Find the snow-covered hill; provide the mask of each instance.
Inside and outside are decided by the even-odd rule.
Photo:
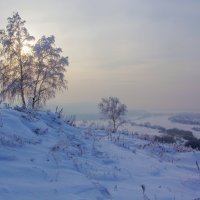
[[[119,200],[139,200],[143,199],[160,200],[189,200],[200,199],[200,171],[198,171],[198,164],[200,164],[200,152],[178,152],[178,147],[172,146],[162,145],[139,139],[132,135],[121,134],[119,138],[117,134],[110,138],[105,131],[100,131],[89,129],[70,127],[54,114],[50,112],[30,113],[21,112],[10,109],[0,109],[0,116],[1,120],[0,127],[0,200],[90,200],[104,200],[108,199]]]

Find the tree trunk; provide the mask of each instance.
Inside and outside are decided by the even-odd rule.
[[[24,94],[24,89],[23,74],[23,68],[21,58],[20,59],[20,91],[22,103],[22,107],[25,108],[26,108],[26,104]]]
[[[32,102],[32,109],[36,108],[35,107],[35,97],[33,97]]]
[[[116,121],[117,120],[113,119],[113,131],[111,132],[115,133],[116,131]]]
[[[36,108],[35,107],[35,103],[37,102],[36,96],[37,98],[37,88],[39,81],[40,74],[38,71],[37,78],[36,83],[35,83],[33,95],[32,104],[32,109]]]

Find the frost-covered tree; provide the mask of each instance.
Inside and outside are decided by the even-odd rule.
[[[48,37],[44,36],[40,39],[39,39],[33,48],[34,58],[32,71],[32,81],[29,90],[29,99],[31,99],[32,109],[36,108],[46,103],[47,100],[53,97],[55,97],[56,91],[61,90],[66,88],[67,81],[65,79],[65,73],[66,69],[65,68],[68,64],[68,58],[66,57],[61,56],[62,50],[61,48],[57,48],[55,44],[55,40],[54,36],[52,36]]]
[[[127,109],[126,105],[121,103],[117,97],[111,97],[107,98],[102,98],[100,103],[99,104],[99,108],[102,114],[112,122],[112,132],[116,132],[119,126],[125,122],[125,120],[121,117],[124,116],[126,114],[127,110]]]
[[[0,41],[1,49],[0,58],[1,62],[0,69],[1,94],[4,99],[7,98],[10,100],[14,100],[19,96],[23,107],[26,107],[26,99],[25,97],[31,76],[30,70],[31,64],[31,59],[32,61],[31,55],[27,54],[23,51],[23,47],[35,38],[29,34],[25,26],[25,21],[21,19],[18,13],[14,13],[13,16],[8,18],[8,24],[5,30],[0,30]]]
[[[56,92],[66,88],[67,82],[65,79],[65,66],[68,65],[68,58],[61,55],[62,49],[56,47],[54,36],[47,37],[45,36],[38,40],[35,45],[31,44],[34,39],[34,37],[30,35],[25,27],[25,21],[21,19],[18,13],[14,13],[13,16],[8,18],[8,25],[6,26],[6,30],[0,30],[0,94],[2,99],[15,100],[19,98],[24,108],[28,107],[37,108],[45,104],[48,99],[55,97]]]

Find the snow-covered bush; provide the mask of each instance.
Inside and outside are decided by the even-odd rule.
[[[40,135],[46,135],[48,132],[48,128],[45,129],[37,128],[33,130],[34,133],[39,136]]]
[[[5,109],[10,109],[11,107],[9,103],[4,102],[4,104],[3,104]]]
[[[65,123],[71,126],[75,127],[76,125],[76,116],[74,115],[66,115],[64,121]]]
[[[33,144],[33,145],[41,143],[41,140],[33,139],[24,138],[18,135],[12,134],[13,135],[7,134],[3,135],[0,135],[0,144],[4,146],[15,147],[21,147],[25,145],[26,144]]]
[[[55,113],[56,117],[60,119],[63,118],[63,109],[62,107],[59,111],[59,107],[57,105]]]

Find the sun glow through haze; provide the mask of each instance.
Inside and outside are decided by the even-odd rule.
[[[36,43],[33,41],[30,41],[26,42],[24,45],[23,43],[22,52],[24,54],[31,54],[32,52],[32,46]]]

